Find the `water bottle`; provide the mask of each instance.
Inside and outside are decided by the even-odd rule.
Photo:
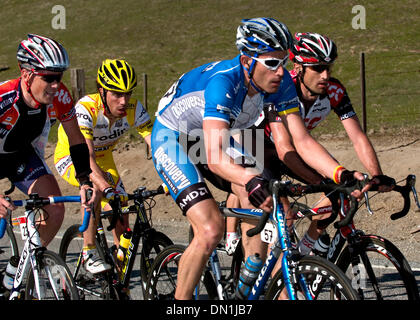
[[[263,263],[261,259],[257,253],[248,257],[245,264],[242,268],[240,274],[238,286],[235,295],[237,299],[244,300],[247,298],[257,278],[262,267]]]
[[[124,261],[126,256],[127,250],[130,245],[131,241],[132,232],[128,227],[127,229],[122,235],[121,233],[119,247],[117,253],[117,258],[122,264]]]
[[[14,279],[19,262],[19,256],[12,256],[9,261],[7,266],[6,269],[3,280],[3,285],[6,289],[11,290],[13,286],[14,280]]]
[[[323,232],[325,233],[321,234],[317,241],[315,243],[312,249],[312,253],[316,255],[318,255],[325,258],[327,255],[330,244],[330,238],[328,234],[329,233]]]

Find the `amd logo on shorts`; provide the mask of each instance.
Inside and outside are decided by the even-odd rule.
[[[202,182],[192,185],[181,192],[179,196],[177,197],[176,201],[178,205],[182,210],[185,215],[189,208],[195,204],[206,199],[213,198],[211,193],[207,186],[204,182]]]

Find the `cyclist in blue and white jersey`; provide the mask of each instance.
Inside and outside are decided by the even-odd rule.
[[[189,220],[194,232],[194,237],[180,261],[175,299],[190,299],[206,262],[215,247],[222,237],[224,229],[224,221],[212,196],[204,180],[204,177],[222,190],[234,192],[239,198],[243,208],[260,208],[267,211],[272,210],[272,199],[267,189],[268,183],[257,170],[246,168],[238,164],[225,152],[233,129],[245,129],[253,124],[266,104],[272,104],[284,119],[296,146],[296,150],[307,163],[326,176],[332,178],[336,176],[337,182],[343,182],[355,178],[362,179],[361,173],[354,173],[344,169],[307,132],[299,112],[298,101],[293,83],[289,74],[284,68],[292,41],[292,36],[285,25],[272,18],[244,19],[237,31],[236,45],[241,53],[233,59],[209,63],[192,70],[183,75],[171,87],[160,101],[151,139],[152,154],[155,167],[159,175],[169,188],[171,195]],[[244,237],[243,241],[246,256],[258,252],[264,259],[266,248],[258,237],[250,238]],[[254,227],[255,223],[243,223],[245,230]]]

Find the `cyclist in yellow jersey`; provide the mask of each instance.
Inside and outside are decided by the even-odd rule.
[[[75,108],[79,126],[84,136],[90,152],[90,163],[92,170],[90,177],[98,194],[96,199],[102,199],[101,208],[107,210],[111,209],[108,202],[116,193],[126,195],[124,187],[115,165],[112,154],[112,150],[120,138],[131,128],[136,128],[137,132],[141,135],[149,146],[152,124],[148,114],[139,101],[131,97],[132,91],[138,83],[134,69],[124,60],[112,60],[108,59],[103,61],[98,70],[97,81],[98,93],[87,95],[78,101]],[[68,150],[68,140],[61,125],[58,130],[58,140],[54,156],[55,167],[60,175],[70,184],[78,186],[73,165]],[[86,270],[92,273],[102,272],[111,268],[98,255],[95,245],[95,237],[96,223],[91,222],[88,229],[84,234],[84,265]],[[114,240],[117,245],[124,226],[118,223],[114,233]],[[97,203],[96,210],[101,209]]]

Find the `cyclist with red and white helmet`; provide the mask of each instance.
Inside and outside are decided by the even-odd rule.
[[[17,58],[20,70],[20,77],[0,83],[0,178],[7,178],[25,194],[36,193],[43,197],[61,195],[57,181],[45,162],[44,155],[44,149],[48,139],[49,129],[56,120],[61,121],[70,142],[70,149],[73,160],[76,164],[77,177],[81,185],[80,193],[82,200],[82,206],[89,210],[94,198],[87,204],[86,197],[86,190],[92,187],[89,177],[90,171],[89,152],[83,136],[78,126],[71,96],[69,91],[61,81],[64,72],[69,66],[68,54],[62,45],[50,38],[32,34],[28,34],[28,38],[20,42],[17,52]],[[64,218],[64,204],[53,204],[45,207],[46,217],[40,217],[40,224],[39,229],[43,247],[47,245],[54,237],[61,225]]]
[[[303,159],[325,175],[332,178],[336,174],[338,182],[342,182],[346,179],[363,178],[361,173],[353,173],[341,167],[308,133],[300,116],[296,92],[289,73],[284,68],[292,41],[292,36],[285,25],[272,18],[243,19],[237,30],[236,45],[240,52],[235,58],[204,64],[182,75],[160,100],[152,132],[151,143],[153,161],[158,174],[168,187],[171,195],[188,219],[194,231],[194,237],[181,258],[178,270],[177,286],[175,294],[175,299],[191,299],[194,288],[199,280],[206,262],[223,235],[224,223],[216,202],[206,184],[205,178],[221,190],[232,191],[238,196],[243,208],[260,208],[267,211],[272,211],[272,199],[268,189],[268,181],[257,171],[248,169],[236,163],[225,151],[230,140],[233,129],[246,129],[254,123],[265,105],[271,105],[278,112],[283,121],[287,123],[296,146]],[[267,248],[258,237],[244,238],[245,257],[258,252],[263,259]],[[243,223],[244,230],[255,226],[254,222]]]
[[[331,77],[332,68],[337,56],[337,48],[334,42],[326,36],[315,33],[295,33],[294,42],[289,53],[290,58],[293,63],[293,69],[290,73],[294,82],[299,100],[300,113],[308,131],[312,130],[324,120],[332,110],[336,113],[353,145],[357,155],[364,167],[380,186],[379,191],[390,191],[395,183],[394,179],[384,176],[374,149],[369,139],[363,131],[345,88],[337,78]],[[264,164],[266,169],[276,177],[286,174],[308,183],[319,183],[324,177],[305,163],[296,151],[291,138],[276,111],[267,107],[253,127],[264,129],[265,157]],[[299,249],[303,255],[308,253],[323,230],[317,228],[316,217],[313,221],[303,240],[299,243]],[[328,205],[328,198],[324,203],[320,203],[319,206]],[[234,222],[232,225],[229,231],[234,232]],[[229,201],[234,201],[232,197]]]

